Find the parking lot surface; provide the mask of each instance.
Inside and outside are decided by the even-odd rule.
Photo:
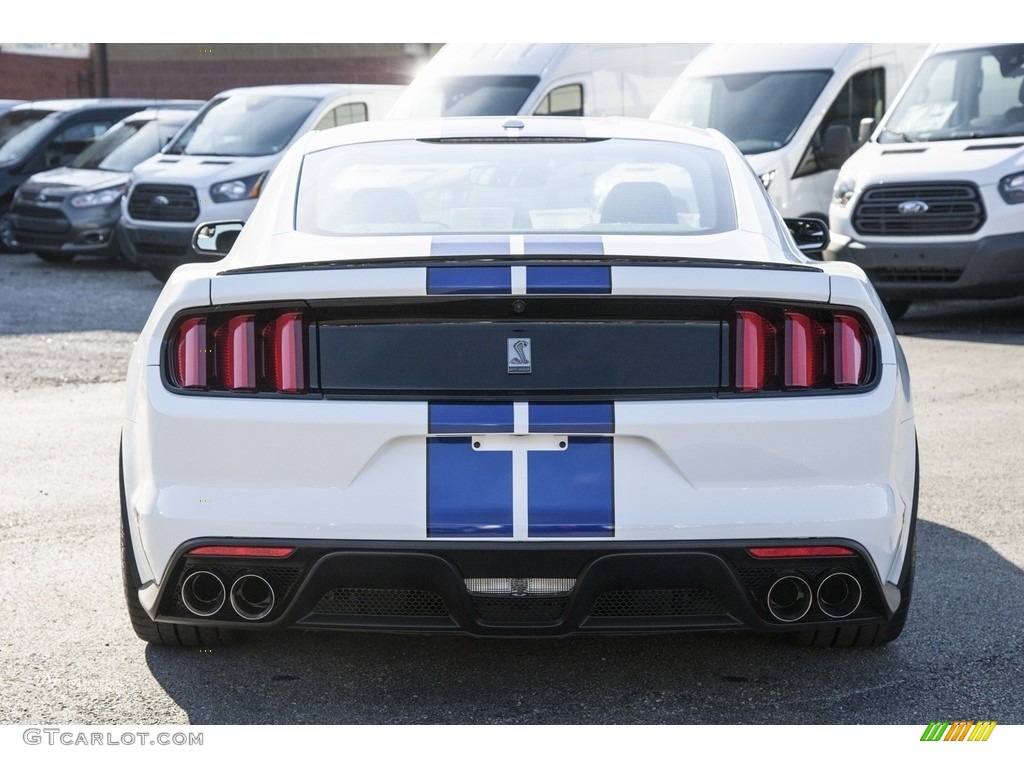
[[[209,651],[148,647],[133,636],[123,604],[119,574],[117,458],[124,374],[131,345],[161,287],[147,272],[131,272],[114,263],[83,258],[66,265],[47,265],[30,255],[0,255],[0,483],[0,577],[6,610],[0,633],[0,724],[185,724],[327,723],[350,724],[918,724],[958,718],[1024,724],[1024,611],[1024,528],[1021,524],[1024,455],[1024,300],[915,305],[896,326],[910,363],[921,447],[921,491],[918,566],[913,605],[904,635],[891,645],[875,650],[818,650],[793,647],[780,638],[741,634],[586,637],[538,641],[307,632],[260,633],[240,647]]]

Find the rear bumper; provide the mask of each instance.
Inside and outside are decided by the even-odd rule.
[[[886,621],[891,616],[881,595],[879,578],[861,549],[853,541],[816,539],[815,545],[831,544],[850,548],[856,555],[836,557],[757,559],[746,552],[747,545],[807,545],[807,541],[696,542],[539,544],[419,543],[270,540],[202,540],[190,541],[177,552],[157,602],[156,620],[176,623],[256,629],[295,627],[401,632],[464,633],[480,636],[560,636],[578,633],[652,632],[738,629],[789,631]],[[181,598],[182,586],[190,574],[200,571],[217,576],[228,594],[239,577],[256,575],[270,585],[275,599],[269,614],[257,620],[242,619],[229,597],[213,615],[198,618]],[[791,621],[777,619],[767,607],[769,589],[783,577],[801,578],[809,589],[807,614]],[[837,618],[823,612],[818,589],[825,577],[843,573],[855,578],[863,593],[847,615]],[[509,579],[566,579],[571,586],[557,593],[530,594],[526,586],[514,594],[482,594],[467,587],[467,579]],[[295,553],[284,559],[201,557],[187,555],[194,547],[215,544],[297,547]]]

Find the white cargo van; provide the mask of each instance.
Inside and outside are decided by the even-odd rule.
[[[422,118],[462,115],[646,116],[704,44],[691,43],[667,44],[500,44],[448,43],[440,49],[415,78],[389,114],[390,118]]]
[[[833,240],[824,258],[854,262],[865,269],[893,317],[898,317],[917,299],[1005,297],[1024,294],[1024,44],[972,44],[936,44],[922,61],[868,142],[842,166],[829,213]]]
[[[135,167],[128,192],[123,199],[118,239],[123,256],[164,281],[179,264],[203,259],[190,248],[196,224],[212,220],[246,220],[251,213],[268,178],[287,148],[303,133],[384,117],[405,85],[293,84],[236,88],[222,92],[206,103],[196,116],[161,153]]]
[[[839,168],[856,148],[862,119],[878,120],[927,46],[922,44],[714,44],[699,53],[649,116],[653,119],[719,130],[731,139],[743,153],[763,183],[776,207],[787,217],[811,217],[827,220],[828,205]]]

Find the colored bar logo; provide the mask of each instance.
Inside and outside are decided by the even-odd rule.
[[[921,737],[920,741],[987,741],[997,723],[996,721],[932,721],[928,725]]]

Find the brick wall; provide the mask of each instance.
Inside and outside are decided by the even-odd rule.
[[[4,53],[0,53],[0,99],[43,99],[88,97],[94,95],[90,60],[83,59]]]
[[[235,87],[272,84],[329,82],[348,83],[406,84],[424,59],[408,53],[402,44],[247,44],[106,44],[107,88],[109,96],[207,99],[222,90]],[[431,54],[440,46],[434,45],[428,49]]]
[[[407,84],[423,62],[440,48],[441,44],[363,43],[325,43],[137,44],[109,43],[102,46],[92,45],[92,59],[79,59],[0,53],[0,98],[31,99],[98,96],[206,99],[227,88],[271,84],[330,82],[344,83]],[[102,93],[104,80],[101,65],[106,58],[106,94]]]

